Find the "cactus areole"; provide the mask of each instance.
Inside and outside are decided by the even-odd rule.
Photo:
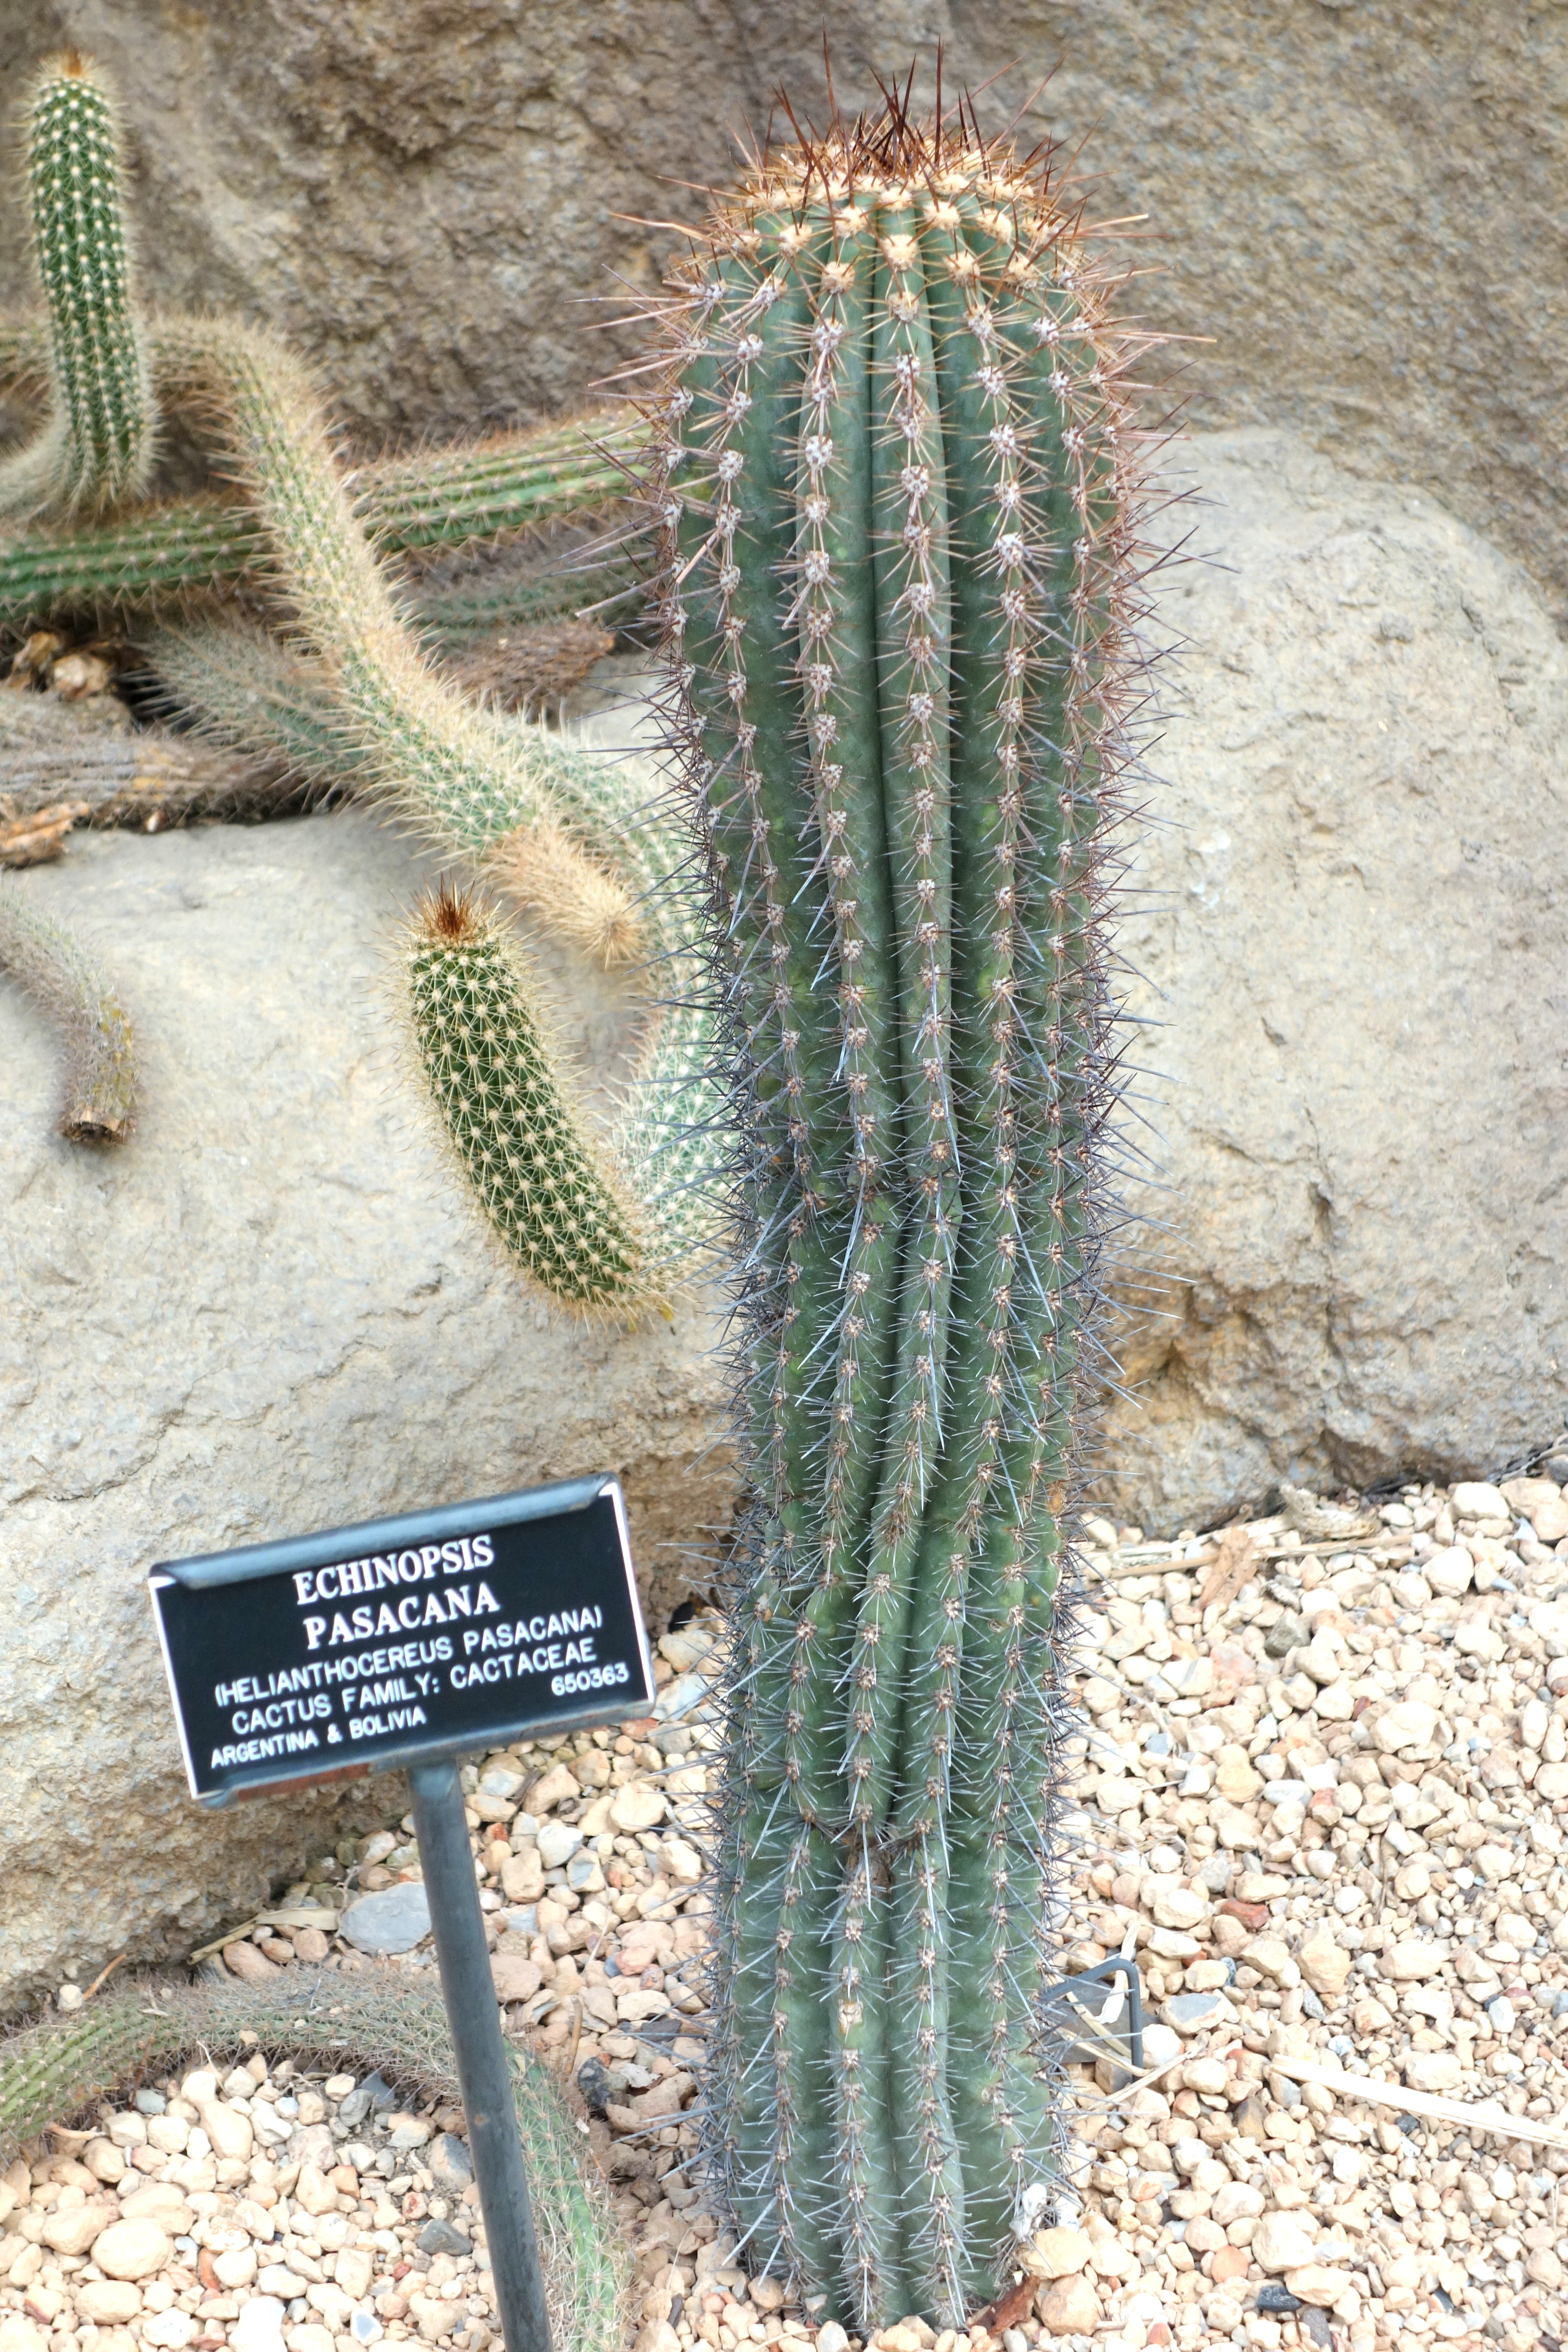
[[[1016,2236],[1037,2226],[1054,2173],[1049,2063],[1038,2014],[1048,1955],[1068,1509],[1081,1445],[1115,1043],[1102,919],[1136,661],[1133,433],[1121,381],[1132,338],[1110,323],[1108,288],[1040,166],[957,129],[915,126],[900,106],[766,159],[706,231],[679,278],[674,351],[652,410],[662,435],[663,605],[688,774],[701,813],[733,1057],[752,1507],[743,1538],[719,1849],[723,1880],[713,2126],[747,2259],[789,2265],[825,2311],[864,2329],[914,2311],[949,2326],[997,2286]]]

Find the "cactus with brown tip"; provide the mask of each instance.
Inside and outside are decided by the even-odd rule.
[[[18,886],[0,883],[0,971],[30,995],[60,1033],[65,1047],[63,1097],[58,1128],[69,1141],[117,1144],[131,1133],[137,1088],[132,1028],[118,992],[87,949],[70,930],[33,906]]]

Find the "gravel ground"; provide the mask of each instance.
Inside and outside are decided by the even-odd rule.
[[[1397,2337],[1560,2352],[1568,2220],[1557,2208],[1568,2151],[1504,2132],[1501,2120],[1568,2122],[1558,2013],[1568,2015],[1568,1895],[1557,1816],[1568,1804],[1568,1497],[1546,1476],[1332,1506],[1289,1491],[1284,1517],[1163,1546],[1091,1520],[1089,1566],[1101,1578],[1080,1678],[1086,1726],[1075,1819],[1079,1852],[1060,1925],[1072,1969],[1137,1951],[1149,2018],[1141,2082],[1100,2063],[1072,2069],[1079,2123],[1073,2190],[1029,2246],[991,2329],[940,2335],[911,2319],[873,2339],[879,2352],[1021,2352],[1037,2343],[1119,2352],[1227,2337],[1241,2346],[1365,2352]],[[265,2071],[259,2054],[220,2083],[208,2072],[150,2086],[84,2137],[57,2136],[0,2184],[0,2352],[342,2351],[410,2337],[483,2352],[496,2328],[459,2113],[401,2111],[380,2082]],[[779,2281],[744,2280],[704,2200],[689,2107],[705,2032],[700,1985],[710,1911],[696,1846],[713,1735],[700,1717],[712,1624],[698,1619],[661,1643],[659,1710],[647,1724],[497,1753],[464,1777],[508,2031],[529,2037],[571,2082],[638,2261],[639,2352],[791,2342],[841,2352],[857,2340],[793,2307]],[[409,1822],[323,1863],[209,1965],[237,1974],[431,1967]],[[1464,2107],[1493,2102],[1493,2127],[1403,2105],[1401,2088]],[[1388,2085],[1381,2100],[1311,2079],[1314,2070]]]

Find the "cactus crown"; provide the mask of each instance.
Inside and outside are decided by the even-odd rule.
[[[29,108],[27,166],[36,264],[49,311],[51,386],[56,414],[42,441],[35,446],[34,467],[48,454],[47,493],[62,508],[108,507],[144,488],[153,453],[154,415],[146,352],[132,305],[131,264],[120,197],[121,163],[119,130],[113,99],[100,68],[73,50],[42,68]]]

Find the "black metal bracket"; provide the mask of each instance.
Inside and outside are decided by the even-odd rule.
[[[1104,2058],[1135,2074],[1143,2072],[1143,2015],[1139,1971],[1135,1961],[1112,1954],[1102,1961],[1047,1986],[1041,1999],[1045,2024],[1063,2037],[1062,2059],[1065,2063],[1092,2064]],[[1112,1992],[1122,1979],[1122,2006],[1103,2021],[1100,2012],[1108,2003],[1086,1999],[1087,1989],[1100,1984]]]

